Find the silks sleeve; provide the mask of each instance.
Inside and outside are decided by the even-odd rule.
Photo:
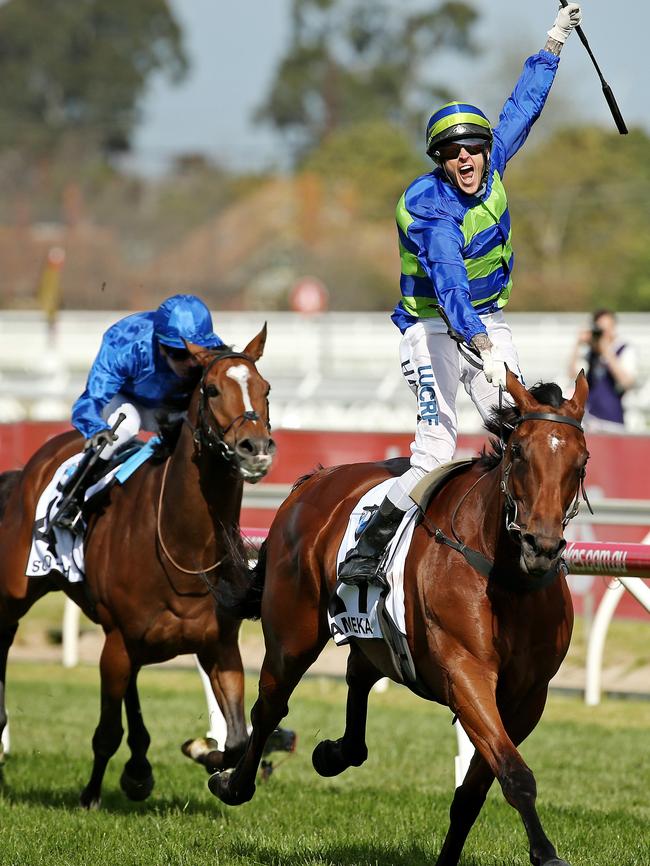
[[[492,154],[493,167],[503,176],[506,164],[522,146],[544,106],[554,80],[559,62],[559,57],[543,50],[528,58],[512,93],[503,106],[498,123],[494,130],[495,143]]]
[[[409,228],[409,234],[417,243],[420,250],[419,259],[433,285],[438,303],[442,305],[454,329],[469,343],[475,334],[487,332],[485,326],[472,306],[467,271],[462,255],[464,239],[460,227],[450,218],[431,218],[423,222],[416,221]]]
[[[128,378],[133,377],[136,356],[129,346],[116,347],[109,331],[104,337],[98,353],[89,372],[85,389],[75,403],[72,410],[72,423],[85,438],[89,438],[101,430],[107,429],[108,425],[101,415],[102,410],[119,391]]]

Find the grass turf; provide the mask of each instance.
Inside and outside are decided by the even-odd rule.
[[[368,729],[369,761],[361,768],[326,781],[311,769],[311,749],[321,738],[341,735],[346,691],[341,681],[308,677],[296,690],[285,725],[298,731],[298,752],[292,756],[274,755],[277,768],[268,783],[259,783],[254,801],[234,810],[222,805],[207,791],[205,771],[183,757],[178,748],[183,739],[206,732],[206,709],[196,673],[165,667],[144,670],[140,677],[143,713],[153,739],[150,754],[156,777],[154,793],[145,803],[130,803],[119,789],[119,776],[129,751],[124,743],[108,767],[101,811],[88,813],[77,807],[78,796],[91,771],[91,739],[99,708],[98,674],[94,666],[65,670],[57,666],[10,662],[8,690],[12,745],[0,794],[0,866],[195,866],[240,866],[414,866],[434,862],[445,833],[452,792],[455,740],[448,711],[425,702],[396,686],[371,697]],[[547,833],[572,866],[648,866],[650,860],[647,733],[650,726],[650,702],[607,702],[589,709],[576,699],[552,697],[542,722],[521,749],[538,780],[538,808]],[[465,847],[464,866],[512,866],[529,863],[525,835],[519,819],[495,785]],[[251,705],[257,684],[247,682],[247,708]]]

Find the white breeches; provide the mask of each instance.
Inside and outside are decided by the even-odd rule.
[[[112,427],[121,412],[126,416],[116,430],[117,440],[105,447],[101,453],[101,459],[106,460],[110,459],[117,449],[123,446],[136,437],[141,429],[157,433],[158,427],[155,415],[156,410],[141,405],[127,398],[118,392],[102,410],[102,416],[107,422]]]
[[[408,504],[405,499],[418,481],[428,472],[453,459],[456,446],[457,432],[456,395],[461,382],[485,422],[498,402],[498,387],[488,383],[482,371],[469,364],[458,351],[457,344],[441,328],[439,320],[428,319],[417,322],[406,330],[400,343],[400,356],[402,371],[407,383],[417,399],[417,421],[415,438],[411,445],[411,468],[395,482],[388,495],[389,499],[400,508]],[[481,317],[492,343],[511,371],[521,379],[518,356],[512,341],[511,330],[505,321],[502,311]]]

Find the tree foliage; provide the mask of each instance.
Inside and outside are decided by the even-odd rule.
[[[650,150],[650,137],[638,129],[625,137],[593,127],[573,127],[558,132],[535,148],[528,146],[509,168],[506,176],[513,221],[513,241],[518,258],[516,271],[517,289],[512,298],[516,308],[573,310],[608,306],[624,310],[650,310],[650,249],[647,243],[648,202],[650,198],[650,164],[646,156]]]
[[[177,79],[186,72],[187,63],[181,41],[181,32],[165,0],[11,0],[0,7],[0,74],[3,96],[0,106],[0,149],[8,149],[20,141],[20,147],[36,153],[50,151],[72,136],[87,148],[99,146],[108,151],[128,149],[132,132],[139,117],[138,104],[150,74],[162,70]]]
[[[266,100],[259,109],[258,117],[291,136],[298,156],[308,152],[333,131],[357,122],[384,120],[421,132],[422,115],[434,104],[449,97],[445,88],[430,75],[435,63],[447,50],[467,52],[473,49],[471,30],[478,16],[472,7],[462,2],[438,2],[432,9],[415,0],[404,0],[399,4],[386,0],[292,0],[292,36],[288,51],[278,68]]]

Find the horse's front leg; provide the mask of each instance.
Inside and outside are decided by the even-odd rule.
[[[472,657],[459,658],[449,672],[451,691],[450,707],[455,712],[485,764],[476,755],[472,760],[467,781],[457,791],[452,804],[450,829],[436,866],[455,866],[458,862],[464,841],[481,807],[493,776],[498,779],[507,802],[520,813],[529,841],[530,859],[533,866],[568,866],[565,861],[558,859],[555,849],[543,830],[536,808],[536,783],[533,773],[524,761],[507,731],[498,709],[496,697],[497,672],[492,672]],[[531,712],[521,730],[515,731],[516,723],[512,724],[513,735],[520,741],[536,724],[544,705],[544,698],[541,702],[537,716]]]
[[[243,755],[248,737],[246,727],[244,712],[244,678],[243,667],[236,632],[228,638],[222,636],[216,645],[198,655],[198,659],[209,680],[213,693],[226,724],[226,735],[224,751],[218,750],[216,742],[212,739],[200,738],[186,741],[182,747],[183,753],[205,766],[207,771],[211,773],[233,767]]]
[[[288,702],[291,694],[307,669],[317,658],[329,637],[326,621],[316,605],[299,598],[286,599],[277,591],[273,596],[274,608],[269,617],[272,621],[265,624],[266,652],[260,675],[258,698],[251,711],[252,730],[243,756],[234,769],[214,774],[207,783],[211,792],[228,805],[239,805],[251,799],[255,791],[255,777],[268,738],[288,712]],[[318,587],[318,579],[314,578],[313,585]]]
[[[92,740],[94,759],[93,767],[90,779],[80,796],[80,804],[87,809],[99,808],[101,800],[101,786],[108,762],[119,746],[123,735],[123,730],[121,718],[122,702],[131,678],[131,663],[120,632],[116,629],[109,633],[106,637],[100,660],[101,690],[101,702],[100,719]]]
[[[368,700],[369,692],[382,675],[353,642],[348,658],[346,680],[348,687],[348,693],[346,709],[346,724],[343,737],[335,741],[323,740],[316,747],[312,755],[312,763],[317,772],[323,776],[333,776],[339,774],[351,766],[360,766],[366,760],[368,752],[365,740]]]
[[[128,730],[127,741],[132,755],[125,765],[120,781],[120,786],[128,798],[133,801],[142,801],[149,796],[154,786],[154,778],[151,765],[148,759],[147,754],[151,739],[143,719],[137,686],[137,677],[140,669],[133,668],[124,697]]]

